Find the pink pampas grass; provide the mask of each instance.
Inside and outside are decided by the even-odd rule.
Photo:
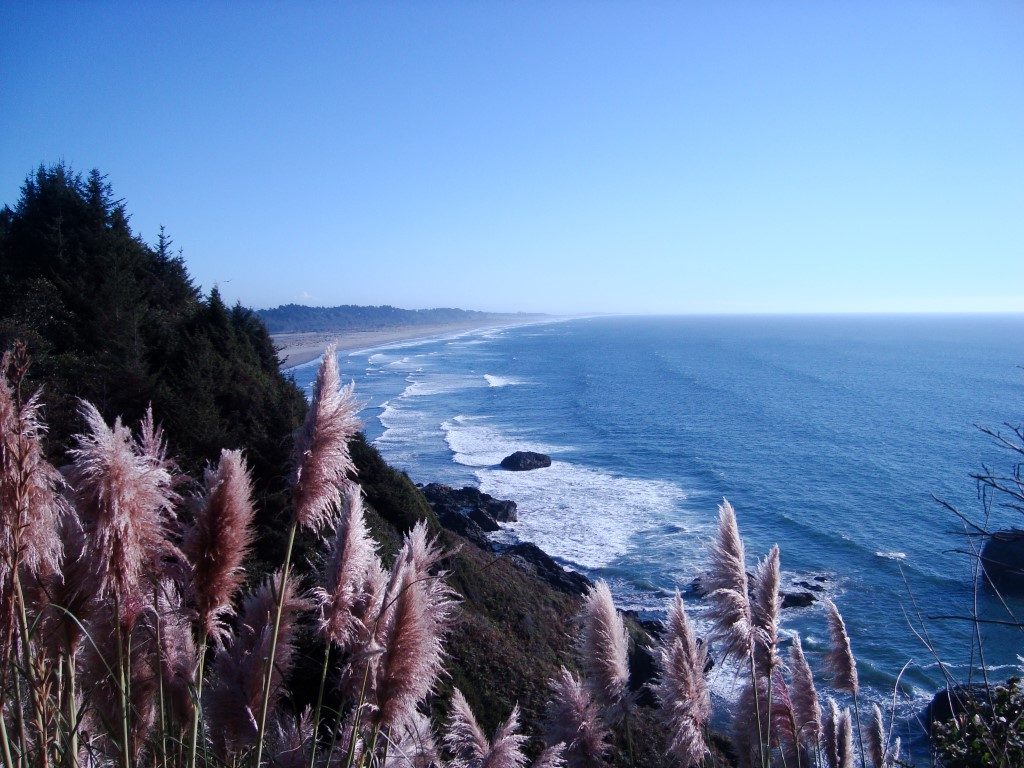
[[[261,711],[264,679],[270,655],[274,620],[278,602],[277,590],[282,575],[278,572],[268,577],[255,593],[245,599],[238,634],[217,653],[204,708],[210,719],[215,744],[221,756],[241,753],[254,745],[259,729],[256,719]],[[296,652],[295,639],[300,613],[309,608],[309,603],[300,596],[294,581],[289,581],[282,597],[281,620],[274,663],[271,671],[269,709],[274,709],[284,693],[284,679]]]
[[[873,768],[886,768],[887,763],[885,743],[886,741],[883,715],[879,706],[875,703],[872,707],[873,717],[867,731],[868,750],[872,760]]]
[[[580,640],[580,654],[587,681],[595,700],[604,708],[607,716],[613,721],[620,716],[625,705],[629,678],[628,653],[628,638],[623,621],[616,608],[607,583],[599,579],[584,598],[582,629]]]
[[[681,596],[678,591],[669,608],[665,632],[655,652],[661,676],[654,690],[661,704],[661,716],[669,731],[669,750],[684,768],[700,765],[707,750],[704,731],[711,709],[710,698],[704,672],[707,656],[704,646],[698,645],[687,617]]]
[[[799,740],[812,752],[818,743],[822,732],[822,725],[820,704],[812,673],[804,655],[800,638],[795,636],[790,651],[790,666],[792,677],[792,695],[794,715],[796,721]]]
[[[315,589],[312,594],[318,606],[318,628],[325,638],[343,651],[348,650],[356,640],[367,633],[366,620],[379,611],[382,594],[379,588],[383,574],[377,552],[377,546],[367,529],[359,486],[354,486],[349,490],[346,511],[336,530],[335,538],[324,573],[324,586]]]
[[[859,692],[859,683],[857,669],[845,623],[834,602],[826,598],[825,603],[827,620],[832,641],[832,650],[825,656],[825,663],[834,676],[836,687],[855,695]]]
[[[544,749],[534,762],[531,764],[531,768],[565,768],[566,762],[564,757],[565,749],[565,745],[560,743]]]
[[[174,515],[170,473],[145,454],[118,418],[109,428],[93,404],[82,401],[80,412],[88,430],[76,437],[77,446],[69,452],[74,460],[69,475],[76,504],[92,548],[92,561],[97,565],[96,592],[101,598],[113,598],[120,609],[121,621],[128,629],[150,599],[143,584],[155,582],[167,569],[164,558],[178,560],[182,555],[169,539],[168,525]]]
[[[312,400],[305,423],[297,436],[295,469],[292,479],[294,510],[296,520],[300,527],[319,530],[328,524],[354,466],[349,455],[348,444],[361,425],[357,417],[359,408],[354,398],[352,384],[341,389],[335,347],[331,344],[325,351],[314,387]]]
[[[41,418],[41,405],[38,391],[23,402],[19,391],[30,362],[24,347],[19,345],[0,358],[0,600],[7,604],[13,600],[14,569],[24,569],[24,574],[33,579],[44,579],[58,572],[62,549],[58,531],[68,507],[58,493],[63,485],[63,478],[45,459],[42,442],[47,429]],[[5,608],[5,617],[12,613]]]
[[[441,555],[435,540],[428,538],[425,524],[421,520],[407,536],[403,548],[397,556],[378,631],[378,643],[381,651],[374,682],[374,698],[377,709],[374,718],[374,726],[386,731],[400,724],[416,710],[418,704],[432,692],[443,669],[443,641],[450,624],[451,613],[455,605],[454,594],[439,575],[430,575],[429,571]]]
[[[278,717],[271,733],[269,751],[273,768],[309,768],[315,746],[313,722],[310,710],[306,709],[298,716],[282,713]]]
[[[254,539],[253,524],[252,482],[244,459],[240,451],[223,450],[216,468],[205,472],[206,493],[199,503],[195,521],[185,536],[184,551],[192,567],[191,594],[196,606],[201,637],[211,637],[222,641],[228,632],[223,619],[232,612],[232,600],[245,579],[242,565],[250,550]]]
[[[754,574],[754,597],[751,608],[754,625],[754,649],[757,673],[770,677],[772,672],[780,663],[777,652],[780,605],[780,554],[779,547],[775,545],[757,567]]]
[[[489,747],[489,741],[477,722],[471,708],[459,688],[454,688],[452,694],[451,707],[444,739],[445,746],[460,764],[482,759]]]
[[[563,667],[557,677],[550,681],[551,697],[548,703],[545,737],[548,743],[565,743],[565,761],[568,768],[598,768],[605,765],[604,756],[608,748],[606,741],[609,734],[601,716],[599,707],[593,700],[588,690],[574,674]]]
[[[714,636],[727,643],[726,654],[743,657],[752,651],[753,633],[753,616],[749,598],[744,545],[739,533],[735,513],[730,503],[725,498],[719,506],[719,526],[718,535],[711,549],[711,567],[707,577],[708,598],[710,605],[710,614],[714,622]]]
[[[822,745],[826,761],[829,768],[840,768],[840,731],[841,721],[839,709],[835,701],[830,697],[828,701],[828,710],[824,720]]]
[[[184,725],[190,721],[193,714],[193,700],[192,695],[195,685],[195,674],[198,657],[192,630],[174,585],[168,581],[160,585],[154,616],[154,641],[158,638],[159,667],[164,693],[170,708],[169,716],[171,721]]]
[[[444,741],[446,746],[453,755],[452,768],[523,768],[527,762],[522,750],[527,738],[519,732],[519,709],[515,706],[508,719],[498,727],[492,739],[488,740],[480,727],[462,693],[456,687],[452,697],[452,708]]]
[[[855,756],[853,744],[853,733],[852,718],[850,710],[846,707],[840,714],[837,725],[838,743],[837,741],[838,763],[838,768],[854,768],[855,764]]]
[[[383,768],[437,768],[446,764],[440,760],[435,744],[429,719],[417,710],[411,718],[407,720],[389,734],[389,747]]]

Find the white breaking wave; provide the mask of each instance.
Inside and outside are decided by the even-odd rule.
[[[907,556],[906,553],[898,551],[876,551],[875,555],[882,558],[899,561],[905,560]]]
[[[515,377],[501,376],[489,374],[484,374],[484,378],[490,387],[494,388],[518,385],[525,384],[524,380]]]
[[[469,417],[460,415],[442,423],[446,442],[454,455],[453,460],[457,463],[472,467],[487,467],[499,464],[503,458],[515,451],[531,451],[545,453],[559,453],[573,450],[568,446],[561,446],[514,438],[503,433],[488,423],[488,417]]]
[[[596,569],[606,566],[632,549],[636,534],[657,525],[661,517],[672,510],[685,496],[673,483],[617,476],[564,461],[553,461],[551,467],[525,472],[514,472],[498,469],[481,469],[476,472],[481,490],[498,498],[514,500],[517,504],[519,521],[508,525],[521,539],[534,542],[544,551],[586,568]]]
[[[517,450],[559,454],[570,453],[574,448],[515,438],[494,427],[486,417],[458,416],[441,424],[455,462],[478,469],[476,473],[481,490],[498,498],[515,500],[520,521],[505,526],[521,540],[534,542],[547,553],[584,568],[601,568],[632,549],[636,533],[660,523],[684,497],[682,490],[672,482],[623,477],[556,459],[550,467],[524,472],[514,472],[496,468],[503,458]]]
[[[389,459],[404,467],[413,466],[422,453],[422,441],[432,436],[440,436],[441,430],[435,418],[416,408],[411,401],[417,398],[443,394],[469,388],[486,386],[477,376],[452,374],[424,374],[415,371],[406,377],[407,386],[400,395],[381,404],[381,410],[377,418],[384,429],[382,434],[373,442],[385,451]]]

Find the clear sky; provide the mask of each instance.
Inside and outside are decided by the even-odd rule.
[[[130,3],[0,2],[0,201],[13,204],[25,175],[39,164],[62,159],[81,171],[99,167],[126,201],[134,227],[151,243],[164,223],[198,282],[251,305],[362,303],[559,312],[1024,311],[1024,2],[690,2]]]

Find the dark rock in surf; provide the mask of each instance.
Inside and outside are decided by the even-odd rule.
[[[794,581],[794,585],[814,592],[822,592],[826,589],[819,583],[814,583],[804,580]],[[815,577],[815,581],[820,581],[825,580],[821,577]]]
[[[797,591],[793,592],[783,592],[781,606],[783,609],[808,607],[815,603],[815,595],[809,591]]]
[[[518,519],[515,501],[497,499],[470,486],[457,489],[438,483],[431,483],[421,488],[426,499],[437,512],[444,508],[473,518],[486,530],[497,530],[496,522],[514,522]]]
[[[464,537],[484,550],[491,551],[493,547],[485,531],[469,517],[458,512],[447,508],[435,509],[439,523],[444,527]]]
[[[545,454],[527,451],[517,451],[506,457],[501,461],[500,466],[505,469],[513,471],[527,471],[536,469],[549,467],[551,464],[551,458]]]
[[[999,591],[1015,595],[1024,594],[1024,529],[1010,529],[995,532],[986,540],[981,552],[981,560],[985,575],[989,584]]]
[[[534,544],[527,542],[523,542],[514,545],[505,550],[503,554],[526,571],[533,573],[559,591],[575,595],[583,595],[593,586],[592,582],[583,575],[566,569],[556,563],[553,559]]]

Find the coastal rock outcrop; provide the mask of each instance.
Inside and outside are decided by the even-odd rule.
[[[443,508],[435,511],[439,522],[441,526],[464,537],[482,549],[492,551],[493,547],[485,531],[471,518],[456,511]]]
[[[948,721],[955,715],[962,713],[972,701],[982,701],[987,693],[984,684],[972,684],[968,685],[958,685],[938,691],[926,707],[924,720],[930,734],[935,723]]]
[[[438,483],[430,483],[420,489],[435,511],[446,509],[471,517],[486,530],[498,530],[497,522],[517,522],[517,510],[515,502],[510,500],[500,500],[473,487],[469,486],[458,489]]]
[[[798,591],[788,591],[782,593],[782,598],[781,607],[785,609],[792,608],[802,608],[811,606],[816,600],[815,596],[812,592],[804,590]]]
[[[525,471],[548,467],[551,465],[551,459],[548,455],[541,453],[529,451],[516,451],[502,460],[500,466],[505,469],[513,471]]]
[[[1010,529],[995,532],[986,541],[981,552],[981,561],[986,577],[996,589],[1013,594],[1024,594],[1024,529]]]
[[[533,573],[559,591],[575,595],[583,595],[593,586],[592,582],[583,575],[566,569],[559,565],[546,553],[534,544],[527,542],[522,542],[508,547],[503,554],[522,568]]]
[[[785,589],[780,590],[781,598],[781,607],[785,609],[802,608],[808,607],[817,602],[817,593],[823,592],[826,588],[821,584],[827,581],[827,577],[821,576],[814,576],[812,581],[805,579],[794,581],[793,585],[801,589]],[[708,591],[704,581],[703,575],[697,575],[683,591],[683,596],[688,599],[698,599],[707,597]],[[752,574],[747,575],[751,579],[750,590],[753,591]]]

